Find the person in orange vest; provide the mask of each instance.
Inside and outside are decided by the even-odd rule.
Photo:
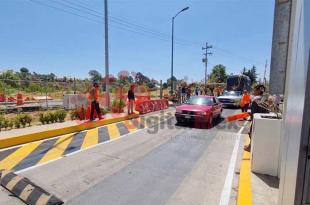
[[[97,82],[94,82],[93,85],[92,89],[90,91],[91,108],[90,119],[90,121],[94,121],[94,112],[95,110],[100,121],[102,119],[101,114],[100,108],[99,105],[99,86]]]
[[[247,90],[245,90],[244,89],[243,94],[241,98],[240,104],[242,112],[247,112],[250,104],[251,102],[251,96]]]

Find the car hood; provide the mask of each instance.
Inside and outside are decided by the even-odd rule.
[[[241,99],[241,96],[219,96],[218,99]]]
[[[177,106],[176,108],[177,110],[192,111],[207,111],[211,110],[212,106],[202,105],[195,105],[183,104],[185,105]]]

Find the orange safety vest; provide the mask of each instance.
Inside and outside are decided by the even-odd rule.
[[[241,98],[241,99],[240,103],[242,107],[247,104],[250,104],[251,102],[251,96],[248,94],[243,94]]]
[[[97,88],[92,88],[90,92],[90,100],[94,101],[98,101],[99,97],[99,89]]]

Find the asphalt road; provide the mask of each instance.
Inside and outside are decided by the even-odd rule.
[[[237,154],[241,152],[242,141],[238,144],[238,133],[242,127],[244,122],[228,124],[223,121],[211,129],[198,129],[188,126],[178,126],[173,116],[174,109],[170,109],[160,115],[165,117],[161,117],[150,115],[145,116],[146,121],[156,126],[146,127],[135,132],[129,133],[113,141],[107,141],[88,149],[82,150],[69,154],[62,158],[45,164],[19,170],[20,174],[25,176],[66,202],[66,204],[79,205],[91,204],[118,205],[159,205],[163,204],[172,205],[225,204],[225,196],[227,203],[234,204],[234,193],[230,192],[234,187],[228,186],[229,191],[227,196],[227,180],[230,184],[229,172],[234,172],[235,170],[230,170],[232,157],[237,144]],[[0,204],[18,204],[19,202],[2,197],[6,193],[0,192]],[[239,111],[237,110],[223,109],[223,117]],[[159,124],[159,119],[166,120]]]

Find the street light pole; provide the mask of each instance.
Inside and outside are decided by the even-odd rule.
[[[172,20],[172,43],[171,58],[171,77],[170,81],[171,85],[171,96],[173,93],[173,77],[174,61],[174,21],[175,17],[173,17]]]
[[[189,9],[189,7],[186,7],[180,11],[174,16],[172,18],[172,45],[171,49],[172,47],[171,54],[171,80],[170,78],[171,86],[171,94],[173,94],[173,85],[174,81],[173,79],[174,63],[174,21],[177,16],[181,13]]]
[[[105,14],[104,12],[105,26],[105,88],[106,96],[105,96],[107,104],[107,108],[109,109],[110,108],[110,104],[109,87],[109,46],[108,29],[108,0],[104,0],[104,8]]]

